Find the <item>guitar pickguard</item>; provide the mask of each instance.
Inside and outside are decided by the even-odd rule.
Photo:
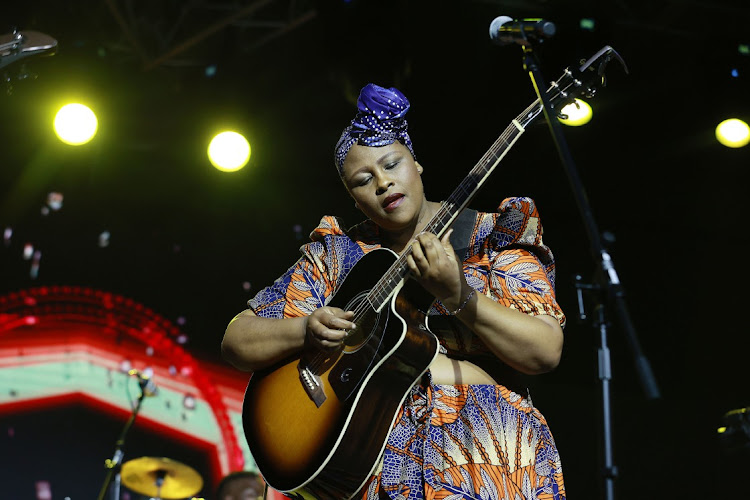
[[[341,401],[348,401],[357,391],[367,374],[373,370],[376,364],[382,360],[384,354],[382,350],[384,333],[391,322],[391,315],[390,308],[384,307],[379,314],[371,309],[358,321],[357,328],[365,341],[352,346],[352,350],[348,352],[348,347],[344,349],[344,354],[330,371],[328,377],[329,384]]]

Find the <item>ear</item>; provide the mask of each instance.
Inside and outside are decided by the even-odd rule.
[[[422,174],[424,169],[423,168],[419,162],[415,162],[417,169],[417,170],[420,175]]]

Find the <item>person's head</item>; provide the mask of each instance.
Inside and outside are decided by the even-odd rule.
[[[264,486],[264,482],[257,473],[249,471],[232,472],[224,477],[220,482],[217,488],[216,495],[216,500],[258,500],[263,498]]]
[[[410,107],[410,103],[398,89],[392,88],[388,89],[369,83],[361,90],[358,101],[358,111],[351,124],[344,129],[335,148],[335,164],[347,190],[354,199],[358,209],[384,229],[395,231],[414,223],[424,207],[425,197],[421,179],[422,167],[416,160],[406,121],[404,117]]]

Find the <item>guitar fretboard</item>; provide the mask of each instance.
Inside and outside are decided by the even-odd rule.
[[[440,208],[425,226],[424,230],[435,233],[440,239],[461,211],[467,206],[496,167],[532,121],[538,117],[542,110],[538,99],[515,119],[508,126],[447,199],[442,203]],[[378,311],[385,305],[398,287],[407,276],[409,271],[406,260],[411,250],[409,246],[371,290],[367,297],[371,306]]]

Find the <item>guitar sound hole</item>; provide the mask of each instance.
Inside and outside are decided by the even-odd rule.
[[[370,340],[380,323],[380,314],[374,312],[370,306],[366,302],[366,296],[370,290],[365,290],[352,298],[346,305],[345,310],[352,311],[357,311],[355,318],[356,328],[349,331],[347,336],[344,341],[344,354],[350,354],[356,352]]]

